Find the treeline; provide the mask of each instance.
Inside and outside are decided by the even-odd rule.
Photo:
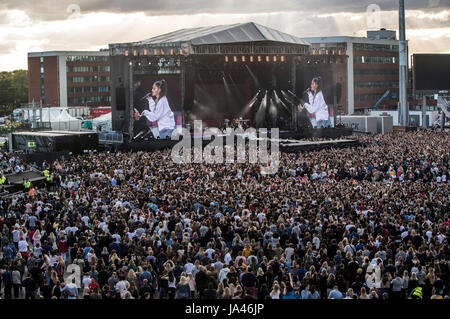
[[[27,70],[16,70],[9,72],[0,72],[0,116],[5,116],[11,114],[13,109],[20,107],[21,103],[28,103],[28,87]]]

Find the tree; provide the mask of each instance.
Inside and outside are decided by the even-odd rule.
[[[13,109],[19,107],[21,103],[28,103],[28,85],[27,70],[17,70],[9,72],[0,72],[0,116],[3,116],[11,114]]]

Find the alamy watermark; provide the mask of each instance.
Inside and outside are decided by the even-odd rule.
[[[79,265],[75,264],[69,264],[63,276],[64,282],[67,285],[72,283],[75,281],[76,286],[79,288],[81,287],[81,269]]]
[[[69,4],[67,7],[66,12],[71,15],[68,16],[69,19],[76,19],[80,18],[81,14],[81,9],[80,5],[76,4]]]
[[[371,29],[375,29],[379,30],[381,27],[381,9],[379,5],[375,4],[371,4],[366,8],[367,13],[366,22],[368,28]]]
[[[177,164],[201,163],[212,164],[229,164],[240,163],[261,164],[261,174],[274,174],[278,171],[280,162],[279,141],[279,128],[272,128],[270,131],[270,139],[267,135],[267,129],[261,128],[257,130],[254,128],[249,128],[245,130],[241,128],[232,129],[228,128],[223,132],[217,128],[209,128],[208,131],[212,134],[209,139],[203,130],[202,121],[196,120],[194,123],[194,136],[199,136],[202,138],[195,138],[193,147],[190,131],[182,127],[182,134],[183,139],[172,148],[171,155],[172,161]],[[203,148],[202,141],[211,139],[214,135],[214,140]],[[172,136],[172,141],[179,137]],[[270,155],[269,152],[269,145],[270,143]],[[225,138],[225,147],[224,144],[224,136]]]

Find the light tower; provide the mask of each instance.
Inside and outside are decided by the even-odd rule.
[[[400,39],[399,46],[399,108],[398,106],[399,114],[399,124],[402,126],[409,126],[409,112],[408,99],[407,84],[408,80],[407,59],[407,44],[405,30],[405,9],[404,0],[399,0],[399,35]]]

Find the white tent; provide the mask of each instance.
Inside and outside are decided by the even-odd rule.
[[[81,126],[81,121],[71,116],[66,109],[63,109],[57,117],[50,121],[52,129],[57,130],[63,130],[76,131],[80,130]]]
[[[104,131],[111,131],[112,129],[112,112],[108,112],[110,113],[105,114],[93,119],[92,122],[92,129],[96,131],[101,127],[101,130]]]

